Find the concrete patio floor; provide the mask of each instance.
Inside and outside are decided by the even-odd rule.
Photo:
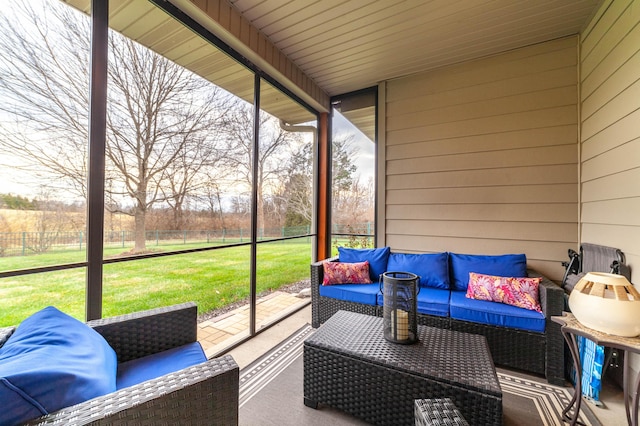
[[[245,305],[219,316],[198,323],[198,338],[207,356],[210,357],[219,352],[245,338],[249,335],[249,305]],[[258,330],[299,309],[311,301],[308,297],[302,298],[294,294],[280,291],[276,291],[256,301],[256,329]]]

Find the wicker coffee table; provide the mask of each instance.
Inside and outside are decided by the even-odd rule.
[[[382,318],[344,311],[338,311],[304,342],[304,404],[316,409],[319,403],[333,406],[373,424],[386,425],[408,425],[414,423],[414,399],[450,398],[471,425],[502,425],[502,393],[486,340],[483,336],[423,326],[418,327],[419,342],[411,345],[402,345],[389,342],[383,338]]]

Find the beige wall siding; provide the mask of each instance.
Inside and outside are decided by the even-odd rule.
[[[578,136],[577,37],[570,37],[520,49],[497,56],[391,81],[386,82],[385,159],[385,243],[398,251],[423,252],[452,251],[466,253],[526,253],[530,265],[556,280],[561,280],[563,271],[560,262],[566,258],[567,248],[576,246],[578,238]]]
[[[605,2],[590,24],[583,32],[580,39],[581,89],[581,196],[582,202],[581,241],[618,247],[625,253],[628,263],[632,268],[632,279],[638,284],[640,269],[640,5],[638,0],[614,0]]]

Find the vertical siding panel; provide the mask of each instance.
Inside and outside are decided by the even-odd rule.
[[[526,253],[530,263],[555,280],[562,279],[562,268],[558,266],[566,255],[566,248],[578,246],[578,199],[577,151],[578,145],[577,36],[519,49],[497,56],[387,82],[386,181],[412,181],[412,189],[408,191],[396,185],[387,185],[385,195],[387,216],[385,240],[396,250],[433,252],[451,251],[496,254],[518,252]],[[547,215],[519,215],[518,220],[508,223],[504,221],[503,209],[535,210],[541,204],[549,208]],[[520,174],[525,170],[523,166],[540,168],[544,173],[528,173],[524,186]],[[437,209],[438,216],[418,215],[414,212],[427,209]],[[539,75],[544,71],[548,78],[542,82]],[[496,176],[500,179],[483,179],[485,175]],[[469,179],[470,173],[476,174],[478,179]],[[567,170],[574,172],[568,179]],[[446,100],[446,109],[440,102]]]
[[[637,218],[637,210],[633,215],[620,212],[621,206],[640,206],[640,129],[637,124],[640,117],[640,60],[640,2],[636,0],[610,0],[603,4],[590,25],[590,31],[584,33],[581,39],[581,101],[583,105],[581,147],[581,168],[582,202],[581,241],[618,247],[625,253],[627,262],[632,267],[632,281],[638,282],[640,267],[640,225]]]

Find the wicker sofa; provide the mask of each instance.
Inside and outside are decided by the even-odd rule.
[[[541,317],[543,330],[533,331],[486,323],[452,318],[446,311],[431,315],[420,311],[418,306],[418,324],[483,335],[486,336],[495,364],[544,375],[550,384],[564,385],[564,342],[559,326],[550,320],[551,316],[562,314],[564,304],[563,289],[532,269],[526,268],[528,277],[540,277],[539,300],[542,311]],[[382,316],[381,293],[377,296],[375,304],[354,301],[337,293],[327,296],[320,293],[328,287],[322,288],[324,274],[323,262],[336,262],[341,260],[337,257],[311,264],[312,326],[318,327],[339,310],[343,310],[378,316]],[[368,286],[379,286],[375,281]],[[406,267],[405,271],[417,273]],[[484,303],[495,303],[491,302],[478,301]],[[349,259],[344,262],[353,261]]]
[[[180,424],[203,425],[229,425],[238,423],[239,369],[232,357],[227,355],[216,359],[210,359],[193,366],[176,371],[67,407],[30,421],[27,425],[45,425],[54,424],[75,425]],[[193,303],[183,304],[89,322],[88,324],[103,337],[116,353],[118,364],[173,350],[197,341],[197,306]],[[4,345],[16,328],[0,328],[0,348]]]

